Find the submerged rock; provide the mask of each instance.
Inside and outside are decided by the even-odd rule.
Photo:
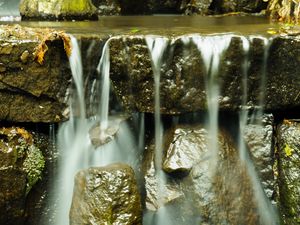
[[[133,170],[128,166],[124,164],[113,164],[105,167],[96,168],[96,167],[81,171],[75,176],[75,184],[72,203],[70,213],[70,225],[89,224],[111,224],[134,225],[142,225],[142,212],[140,198]]]
[[[292,120],[284,120],[277,128],[277,140],[278,162],[279,184],[279,191],[280,209],[282,216],[283,224],[290,225],[295,225],[300,223],[300,160],[300,123]]]
[[[246,145],[249,150],[250,156],[252,159],[265,192],[266,196],[270,199],[274,200],[275,184],[274,174],[273,169],[275,157],[274,152],[273,136],[274,134],[273,128],[274,124],[274,119],[272,114],[265,114],[262,118],[258,118],[257,121],[251,122],[245,126],[243,135]]]
[[[93,19],[97,19],[96,10],[95,6],[92,4],[91,0],[32,0],[22,0],[20,3],[20,13],[23,20],[51,20],[66,19],[70,20],[74,19],[78,20]]]
[[[41,179],[45,163],[44,158],[40,150],[34,145],[32,134],[21,128],[14,127],[10,128],[1,128],[0,131],[0,212],[1,210],[0,219],[0,224],[15,225],[24,223],[25,202],[27,195],[38,180]]]
[[[230,137],[223,132],[219,133],[219,153],[215,162],[212,158],[212,150],[209,146],[209,139],[207,131],[201,126],[179,126],[168,131],[165,137],[164,151],[166,151],[163,160],[164,169],[169,172],[165,174],[166,180],[162,187],[158,187],[158,182],[155,176],[157,172],[154,165],[154,146],[148,146],[145,158],[143,164],[143,169],[145,177],[146,200],[146,208],[154,212],[164,205],[170,214],[173,222],[177,224],[206,224],[249,224],[253,225],[260,224],[260,216],[258,213],[257,203],[252,184],[246,168],[239,160],[238,150],[235,147]],[[158,190],[161,190],[159,199]],[[182,162],[187,159],[186,163]]]

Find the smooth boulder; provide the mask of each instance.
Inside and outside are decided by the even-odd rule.
[[[70,211],[70,225],[93,224],[111,224],[134,225],[142,225],[142,211],[141,202],[133,169],[127,165],[123,164],[112,164],[105,167],[94,167],[78,172],[75,178],[75,184],[72,203]]]

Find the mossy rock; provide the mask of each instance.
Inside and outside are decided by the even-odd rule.
[[[25,208],[25,201],[28,194],[37,181],[41,178],[45,163],[44,158],[39,148],[34,145],[33,137],[31,133],[22,128],[14,127],[9,128],[1,128],[0,131],[0,209],[1,213],[0,220],[0,224],[23,224]]]
[[[96,7],[92,4],[91,0],[22,0],[20,4],[20,13],[23,20],[74,20],[72,19],[79,20],[97,20]]]

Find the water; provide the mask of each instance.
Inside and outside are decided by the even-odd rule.
[[[56,189],[59,194],[59,203],[55,225],[65,225],[69,223],[68,216],[72,198],[73,180],[75,175],[79,170],[93,166],[103,166],[115,162],[124,162],[132,166],[137,171],[139,167],[139,159],[145,143],[145,119],[144,114],[134,115],[137,126],[137,138],[133,135],[127,123],[121,119],[113,120],[109,112],[109,97],[110,88],[109,75],[110,71],[109,40],[104,45],[101,58],[97,68],[101,82],[100,91],[101,95],[96,97],[100,100],[100,106],[97,115],[87,119],[86,113],[83,81],[81,53],[76,39],[71,37],[73,49],[70,58],[70,65],[72,72],[74,84],[74,90],[70,99],[70,119],[59,127],[57,144],[61,151],[60,172],[59,182]],[[220,75],[220,65],[224,55],[230,44],[233,34],[214,36],[203,36],[193,35],[183,38],[184,43],[191,41],[195,43],[203,59],[206,72],[205,81],[208,108],[207,113],[207,127],[209,134],[208,146],[211,152],[209,159],[209,175],[213,176],[217,167],[219,152],[218,140],[219,126],[218,122],[219,112],[220,88],[218,76]],[[163,129],[160,111],[160,87],[161,71],[165,56],[168,52],[169,43],[168,39],[158,36],[145,36],[151,60],[154,79],[155,156],[154,160],[156,172],[158,209],[153,218],[144,219],[144,224],[167,225],[175,224],[172,218],[175,214],[164,205],[163,199],[165,194],[166,176],[162,170],[163,136]],[[263,190],[242,138],[242,134],[250,113],[247,106],[248,88],[249,51],[251,40],[241,37],[244,53],[244,59],[242,65],[242,105],[239,120],[240,129],[239,140],[239,153],[241,161],[246,167],[251,180],[262,225],[277,225],[276,213],[273,209]],[[266,81],[266,65],[269,42],[261,38],[265,45],[264,60],[262,64],[262,72],[259,113],[255,113],[255,118],[263,113],[264,96],[262,91]],[[103,141],[104,145],[96,148],[91,144],[89,133],[98,123],[99,129],[99,140],[110,138],[109,142]],[[113,137],[109,131],[113,125],[118,127],[116,137]],[[193,199],[187,199],[184,204],[188,205],[193,203]],[[93,89],[98,88],[94,82]]]
[[[210,149],[211,155],[209,159],[209,170],[212,177],[214,174],[217,166],[218,160],[219,151],[218,138],[218,123],[219,103],[220,89],[218,77],[220,71],[219,67],[223,54],[229,46],[232,36],[233,35],[221,35],[219,36],[193,36],[192,40],[196,45],[202,56],[204,63],[206,71],[205,83],[205,87],[207,98],[207,104],[208,108],[207,112],[208,116],[207,127],[209,135],[208,145]]]
[[[116,137],[112,141],[105,145],[98,147],[96,151],[90,140],[89,133],[90,129],[100,122],[100,126],[101,130],[107,130],[109,127],[108,108],[109,96],[109,42],[108,40],[103,49],[103,53],[99,63],[99,74],[102,78],[102,89],[101,94],[97,100],[101,97],[101,108],[96,116],[99,120],[98,123],[93,116],[91,119],[86,117],[85,103],[83,81],[81,53],[76,38],[71,37],[72,53],[69,59],[74,83],[74,90],[70,99],[70,120],[60,125],[58,133],[58,147],[60,154],[59,178],[55,188],[58,196],[58,205],[56,211],[56,217],[53,224],[58,225],[64,225],[69,224],[69,211],[72,199],[73,191],[74,177],[79,170],[95,166],[104,166],[116,162],[124,162],[130,165],[134,168],[137,168],[137,154],[139,150],[127,123],[117,118],[119,128]],[[99,139],[103,138],[101,132]]]
[[[171,220],[167,211],[163,204],[164,195],[165,191],[166,178],[164,173],[162,169],[162,163],[163,151],[162,147],[163,141],[163,129],[161,121],[160,106],[160,71],[162,66],[163,60],[163,56],[167,47],[168,43],[168,39],[161,37],[146,36],[146,41],[149,51],[151,59],[154,79],[154,105],[155,111],[154,115],[155,119],[155,162],[157,186],[157,203],[159,207],[156,213],[156,224],[164,224],[166,225],[171,224]]]
[[[243,137],[244,132],[249,120],[249,110],[247,106],[247,79],[249,66],[248,62],[249,46],[249,40],[243,38],[243,49],[245,53],[245,58],[243,66],[243,91],[242,106],[240,111],[239,122],[240,127],[239,142],[239,153],[241,162],[246,168],[248,174],[250,178],[253,189],[254,197],[256,201],[259,215],[260,215],[260,223],[264,225],[275,225],[279,224],[278,214],[268,198],[267,198],[266,194],[263,189],[254,165],[247,150]],[[251,37],[250,41],[255,38],[260,39],[263,43],[264,49],[264,53],[261,71],[260,93],[259,98],[259,103],[258,107],[252,114],[250,124],[258,121],[262,121],[263,111],[265,99],[264,93],[266,82],[266,77],[267,73],[266,68],[270,43],[271,41],[265,38],[259,37]],[[261,122],[259,124],[263,130]]]

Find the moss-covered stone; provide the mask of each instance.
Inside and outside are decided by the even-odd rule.
[[[277,128],[277,151],[278,155],[279,191],[280,209],[282,216],[282,220],[283,224],[288,225],[295,225],[300,223],[300,160],[300,123],[292,120],[284,120]]]
[[[128,165],[122,164],[113,164],[105,167],[91,168],[78,172],[75,178],[75,184],[73,198],[70,213],[70,225],[85,224],[111,224],[134,225],[142,225],[142,211],[140,198],[133,170]]]
[[[92,4],[91,0],[32,0],[22,0],[20,4],[20,12],[22,19],[27,20],[44,20],[55,19],[53,20],[62,19],[68,19],[70,20],[75,19],[79,20],[90,19],[97,19],[96,10],[95,6]]]
[[[25,199],[31,189],[38,180],[42,178],[41,174],[44,168],[45,161],[40,149],[37,148],[34,144],[32,134],[22,128],[14,127],[9,128],[1,128],[0,131],[0,202],[0,211],[2,212],[0,218],[0,224],[22,224],[25,218],[24,216],[25,208]]]

